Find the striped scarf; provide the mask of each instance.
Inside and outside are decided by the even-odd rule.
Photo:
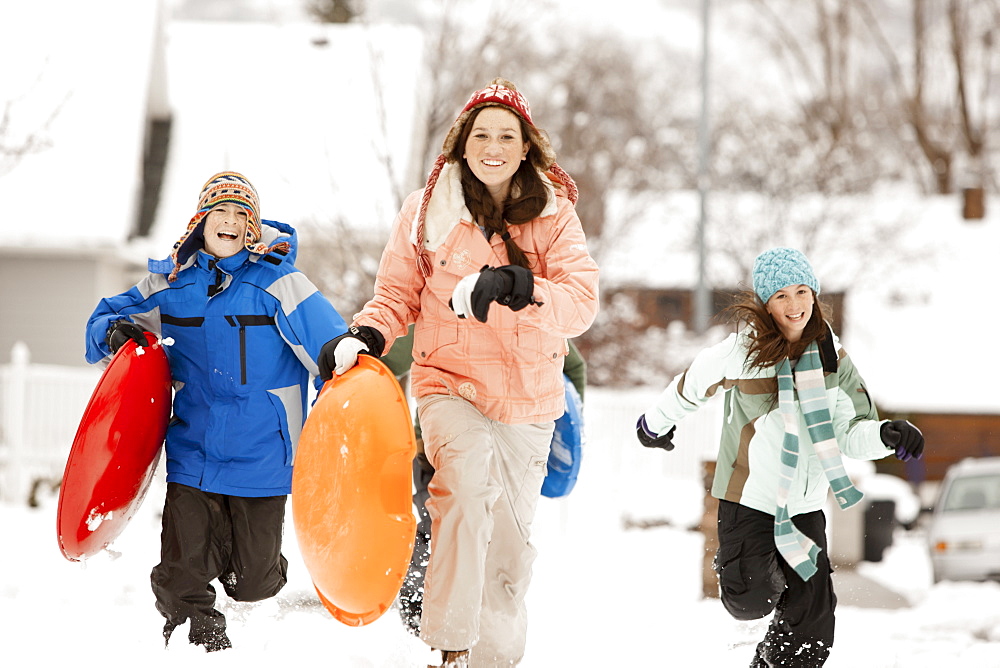
[[[780,363],[777,370],[779,409],[784,422],[784,435],[780,463],[780,473],[774,531],[775,543],[781,555],[803,580],[807,580],[817,571],[816,560],[820,548],[792,523],[787,506],[789,491],[799,460],[799,419],[796,407],[796,395],[806,423],[810,439],[841,509],[846,509],[861,500],[863,494],[854,487],[844,468],[827,401],[824,372],[817,342],[812,342],[799,359],[793,376],[790,363],[787,358]]]

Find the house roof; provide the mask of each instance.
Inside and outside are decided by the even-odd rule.
[[[48,147],[28,154],[16,162],[0,154],[0,232],[6,245],[45,247],[104,247],[124,241],[133,222],[143,151],[143,135],[157,23],[158,3],[110,0],[82,3],[71,0],[49,0],[45,2],[3,3],[0,9],[0,90],[0,113],[6,105],[10,123],[1,137],[3,146],[19,145],[27,135],[34,134]]]
[[[986,218],[979,220],[962,220],[960,195],[923,198],[905,238],[897,245],[883,245],[878,260],[891,269],[884,280],[853,284],[848,296],[849,328],[844,334],[845,344],[879,405],[893,411],[1000,414],[1000,356],[995,354],[998,320],[993,292],[997,279],[997,254],[1000,247],[1000,204],[994,195],[988,201]],[[921,253],[916,261],[907,259],[910,250]]]
[[[196,22],[175,20],[167,28],[168,87],[173,116],[169,155],[157,216],[148,242],[147,255],[165,258],[193,214],[203,182],[217,171],[234,170],[245,174],[259,191],[262,217],[296,225],[342,218],[347,224],[388,229],[405,194],[420,184],[413,156],[417,129],[414,125],[422,50],[421,34],[414,28],[386,26]]]
[[[262,216],[295,224],[341,217],[351,224],[390,226],[402,195],[421,183],[412,155],[418,131],[414,126],[422,48],[420,32],[412,27],[293,23],[160,21],[159,3],[106,0],[91,3],[51,0],[45,3],[9,3],[0,10],[0,60],[20,66],[0,69],[0,104],[13,98],[11,127],[3,138],[5,146],[34,131],[50,146],[23,157],[8,172],[9,161],[0,161],[0,233],[9,247],[120,249],[134,261],[166,256],[191,217],[201,185],[213,173],[229,168],[246,173],[261,194]],[[168,158],[156,217],[149,237],[126,243],[137,220],[148,118],[166,113],[172,121]],[[58,113],[47,127],[43,122],[58,108]]]

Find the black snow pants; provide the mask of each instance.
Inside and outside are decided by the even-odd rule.
[[[413,551],[407,573],[398,596],[400,617],[407,627],[414,635],[419,636],[424,584],[425,577],[430,555],[431,521],[426,506],[429,497],[428,486],[435,471],[423,452],[418,452],[413,461],[412,468],[414,489],[413,502],[417,511],[418,521]]]
[[[258,497],[242,497],[208,493],[179,483],[168,483],[162,521],[161,560],[151,571],[151,582],[157,609],[165,618],[164,635],[168,640],[173,629],[191,619],[189,638],[192,642],[225,631],[225,616],[214,608],[216,594],[211,582],[218,578],[229,597],[241,601],[259,601],[278,594],[287,581],[287,559],[280,553],[286,496]]]
[[[780,557],[774,542],[774,516],[733,502],[721,500],[718,513],[719,548],[716,555],[715,568],[719,577],[721,600],[729,613],[738,620],[759,619],[774,611],[774,615],[764,639],[759,643],[751,668],[781,667],[788,668],[817,668],[826,662],[834,640],[836,598],[832,582],[832,569],[828,557],[825,516],[821,510],[792,517],[792,522],[821,548],[817,561],[818,571],[806,582]]]

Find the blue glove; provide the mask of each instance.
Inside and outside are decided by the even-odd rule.
[[[674,449],[674,445],[671,439],[677,426],[673,426],[666,434],[658,435],[651,431],[646,423],[645,416],[642,414],[637,422],[636,430],[638,439],[643,446],[653,448],[661,448],[667,451]]]

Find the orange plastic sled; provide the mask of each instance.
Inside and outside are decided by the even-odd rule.
[[[62,554],[71,561],[84,560],[108,546],[120,535],[143,501],[158,463],[171,411],[171,381],[168,360],[161,344],[153,334],[145,333],[149,346],[140,348],[130,340],[115,354],[99,380],[83,415],[68,457],[60,490],[57,514],[57,537]]]
[[[297,539],[304,562],[321,601],[336,619],[350,626],[362,626],[378,619],[393,602],[406,575],[415,536],[416,521],[412,512],[411,468],[416,446],[410,411],[401,387],[387,366],[369,355],[359,355],[357,366],[325,383],[302,429],[295,461],[292,486],[292,512]]]

